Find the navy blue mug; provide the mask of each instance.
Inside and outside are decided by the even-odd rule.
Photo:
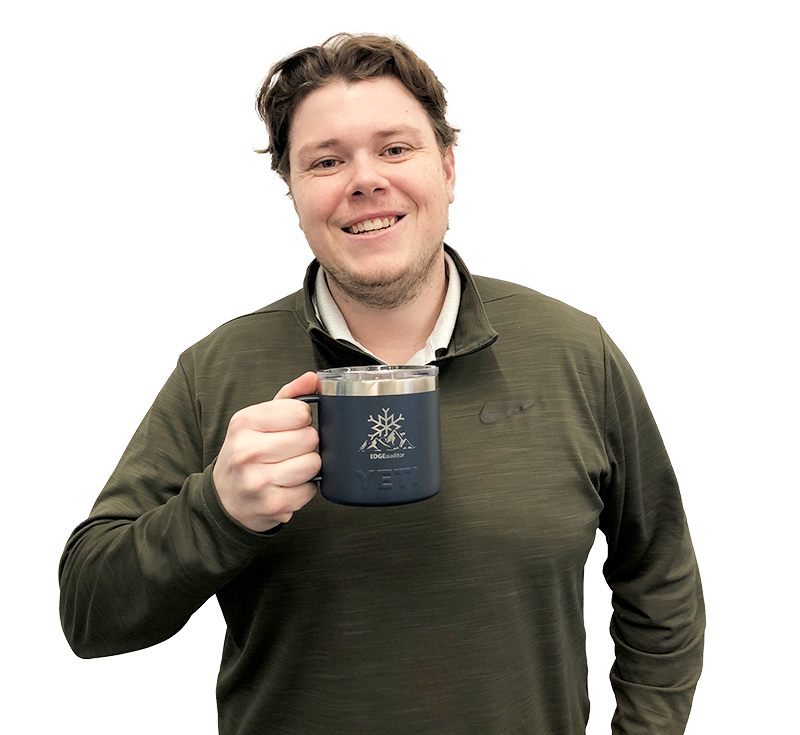
[[[319,449],[322,461],[321,475],[314,479],[319,481],[322,495],[329,500],[346,505],[375,506],[407,504],[430,498],[439,491],[441,480],[441,446],[438,383],[438,368],[434,366],[381,366],[335,368],[317,372],[317,394],[296,397],[308,403],[318,403]]]

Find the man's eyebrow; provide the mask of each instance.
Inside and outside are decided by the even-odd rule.
[[[388,139],[399,135],[402,136],[408,135],[418,140],[422,138],[422,131],[413,126],[402,126],[388,130],[378,132],[375,136],[381,139]]]
[[[324,151],[337,146],[340,142],[340,140],[336,138],[332,138],[327,140],[314,142],[304,145],[298,152],[298,156],[302,158],[306,156],[313,155],[319,152]]]

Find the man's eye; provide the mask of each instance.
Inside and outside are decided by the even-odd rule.
[[[336,163],[335,159],[324,159],[314,164],[314,168],[318,168],[327,169],[335,167]]]
[[[403,146],[392,146],[386,149],[386,153],[390,156],[399,156],[405,153],[407,149]]]

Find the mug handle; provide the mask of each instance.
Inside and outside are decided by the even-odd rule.
[[[319,404],[320,395],[316,394],[306,394],[308,395],[295,396],[293,399],[302,401],[308,404],[313,404],[311,403]],[[322,478],[321,474],[311,478],[310,482],[315,482],[320,483]]]

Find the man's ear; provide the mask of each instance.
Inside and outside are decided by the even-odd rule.
[[[454,190],[456,178],[453,146],[450,146],[445,152],[443,156],[443,165],[448,195],[448,200],[451,205],[454,201]]]

